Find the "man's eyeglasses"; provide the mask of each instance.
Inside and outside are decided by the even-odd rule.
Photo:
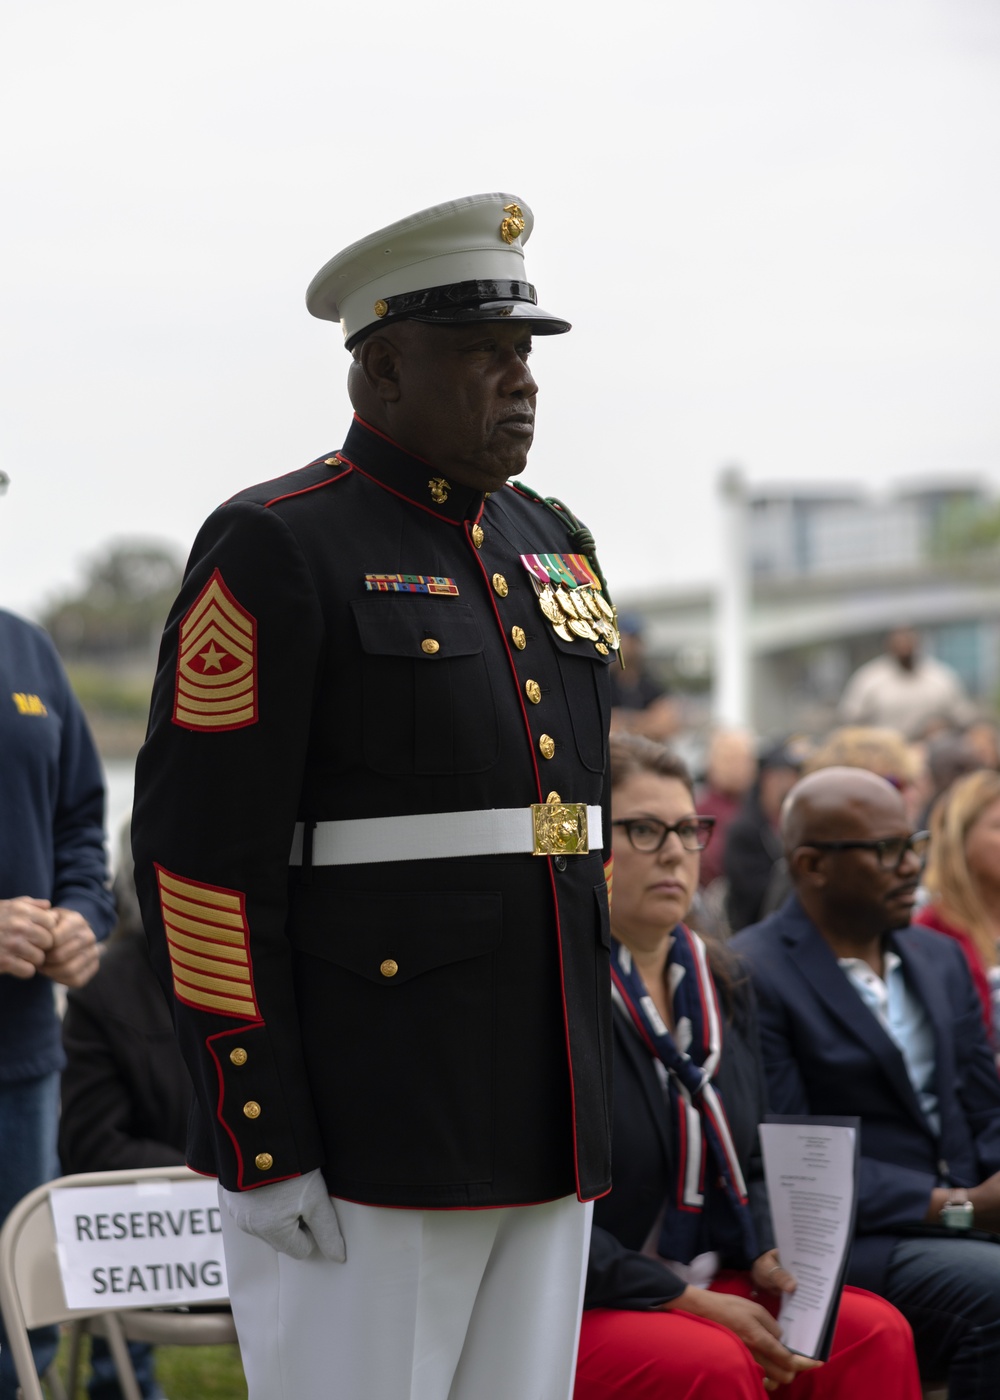
[[[930,837],[929,831],[924,830],[909,835],[875,840],[811,840],[801,844],[823,850],[840,851],[853,849],[874,850],[881,869],[898,871],[907,853],[912,851],[922,863],[926,858]]]
[[[671,833],[676,833],[684,849],[693,852],[704,850],[710,841],[716,819],[712,816],[695,816],[670,825],[653,818],[641,818],[613,820],[612,826],[623,827],[630,843],[634,849],[642,853],[656,853],[662,848]]]

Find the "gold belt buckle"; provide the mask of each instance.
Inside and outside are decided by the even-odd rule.
[[[531,804],[533,827],[533,854],[545,856],[580,854],[589,854],[587,804],[550,800],[545,803]]]

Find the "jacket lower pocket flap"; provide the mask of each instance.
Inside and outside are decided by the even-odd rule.
[[[491,953],[499,946],[502,934],[502,898],[500,893],[452,893],[373,894],[340,892],[323,898],[323,908],[313,907],[307,915],[300,906],[291,922],[289,938],[298,951],[324,959],[386,988],[406,982],[433,969]]]

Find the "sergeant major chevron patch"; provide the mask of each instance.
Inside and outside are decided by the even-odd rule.
[[[226,731],[250,725],[257,721],[256,646],[256,620],[234,598],[217,568],[181,622],[179,635],[173,723],[191,730]]]

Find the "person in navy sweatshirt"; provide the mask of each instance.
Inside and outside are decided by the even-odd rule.
[[[5,1149],[0,1179],[0,1224],[21,1197],[59,1172],[56,1148],[60,1072],[64,1063],[53,984],[81,987],[98,969],[99,942],[108,935],[115,918],[104,845],[104,785],[97,751],[52,642],[39,627],[0,609],[0,1137]],[[5,1337],[0,1327],[0,1400],[15,1400],[17,1382]],[[32,1337],[36,1365],[43,1371],[55,1354],[56,1329],[42,1329]]]

